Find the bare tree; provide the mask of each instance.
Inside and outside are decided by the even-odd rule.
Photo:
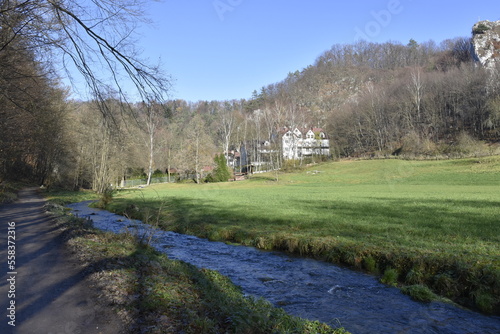
[[[153,171],[155,157],[157,133],[165,122],[164,111],[163,107],[161,105],[153,103],[140,103],[138,107],[138,114],[139,125],[146,135],[145,142],[145,147],[147,148],[148,158],[147,185],[150,185]]]
[[[67,127],[73,127],[72,137],[74,135],[75,145],[79,150],[75,155],[76,160],[75,173],[74,179],[79,182],[74,186],[89,186],[98,193],[103,193],[121,181],[125,172],[126,167],[124,163],[126,155],[130,158],[130,152],[126,152],[123,148],[126,145],[123,130],[121,132],[122,124],[117,121],[113,126],[106,123],[112,121],[108,118],[99,117],[100,113],[99,106],[94,102],[88,102],[78,105],[74,112],[75,116],[72,122]],[[108,100],[106,106],[111,113],[119,114],[119,110],[118,101]]]
[[[183,168],[194,173],[194,179],[196,183],[200,183],[202,170],[204,166],[211,165],[215,154],[215,146],[212,139],[207,132],[206,124],[200,114],[196,114],[189,121],[181,131],[180,135],[184,136],[184,142],[182,148],[179,153],[183,158]]]
[[[414,104],[416,115],[416,121],[418,125],[422,120],[422,103],[423,99],[424,87],[420,68],[414,68],[410,73],[411,81],[408,85],[408,90],[411,95],[413,104]]]
[[[218,114],[219,118],[219,130],[221,134],[223,141],[223,150],[226,160],[229,161],[228,155],[229,153],[229,149],[231,141],[231,137],[234,129],[235,117],[235,112],[234,108],[236,104],[236,101],[233,101],[233,103],[227,102],[223,103],[222,108],[221,107]]]
[[[151,66],[137,56],[133,35],[138,22],[144,22],[143,9],[148,0],[36,0],[28,1],[16,0],[1,0],[0,7],[2,32],[0,42],[0,52],[19,38],[25,39],[30,47],[37,51],[37,56],[40,61],[53,62],[53,57],[60,57],[70,79],[74,77],[73,66],[85,81],[92,96],[99,104],[99,108],[102,114],[110,118],[112,113],[107,109],[106,101],[110,90],[124,107],[131,98],[147,101],[163,102],[171,83],[158,66]],[[128,93],[135,88],[135,96]]]

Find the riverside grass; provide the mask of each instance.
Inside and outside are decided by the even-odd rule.
[[[500,156],[469,159],[432,161],[380,160],[349,160],[319,164],[290,173],[280,174],[277,182],[275,173],[253,175],[247,181],[210,184],[176,184],[156,185],[140,190],[134,189],[120,191],[108,209],[140,219],[142,213],[163,207],[160,226],[164,229],[267,249],[281,250],[305,256],[309,256],[381,274],[390,269],[395,271],[399,284],[423,284],[438,294],[468,307],[478,308],[483,312],[499,314],[500,304]]]

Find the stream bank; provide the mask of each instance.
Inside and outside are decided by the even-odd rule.
[[[192,236],[156,230],[151,245],[171,258],[184,261],[199,267],[214,269],[227,276],[247,294],[262,297],[291,314],[313,320],[319,320],[335,327],[340,326],[353,333],[499,333],[500,318],[486,316],[445,303],[435,302],[426,304],[413,301],[397,289],[379,283],[375,277],[316,260],[293,257],[279,252],[268,252],[249,247],[229,245],[221,242],[213,242]],[[131,232],[140,235],[153,232],[151,228],[146,225],[106,211],[88,207],[89,201],[68,205],[79,217],[91,219],[97,229],[116,233]]]

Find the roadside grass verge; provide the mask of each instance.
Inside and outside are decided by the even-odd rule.
[[[414,295],[426,295],[418,286],[425,286],[433,292],[468,307],[475,308],[487,313],[498,313],[500,309],[500,195],[500,156],[480,158],[436,161],[376,160],[370,161],[348,161],[320,164],[291,173],[280,174],[279,183],[273,175],[259,174],[240,182],[196,185],[192,184],[155,185],[142,190],[126,190],[119,192],[108,208],[112,211],[141,219],[143,213],[163,207],[160,228],[195,235],[213,240],[239,243],[265,249],[279,250],[341,264],[383,276],[391,268],[391,284],[416,286]]]
[[[61,205],[63,206],[67,204],[81,202],[89,200],[99,200],[99,195],[92,191],[88,190],[72,191],[57,189],[51,190],[43,190],[42,195],[52,204]]]
[[[17,192],[24,186],[20,183],[16,183],[5,181],[1,182],[0,183],[0,204],[5,203],[9,203],[14,201],[18,198],[17,196]]]
[[[198,268],[180,261],[172,260],[148,246],[137,242],[136,238],[130,234],[114,234],[101,232],[91,227],[87,221],[66,214],[66,210],[52,201],[47,206],[57,218],[58,226],[64,230],[67,243],[85,264],[91,278],[108,302],[130,326],[130,332],[137,333],[298,333],[348,333],[342,329],[333,329],[320,322],[306,320],[286,314],[282,309],[274,307],[265,300],[247,297],[227,278],[215,271]],[[57,196],[60,203],[65,196]]]

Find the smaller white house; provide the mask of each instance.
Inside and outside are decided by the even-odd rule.
[[[327,135],[322,128],[301,128],[303,129],[295,128],[293,131],[287,127],[282,130],[282,139],[283,159],[301,159],[305,157],[318,156],[330,156],[330,143]]]

